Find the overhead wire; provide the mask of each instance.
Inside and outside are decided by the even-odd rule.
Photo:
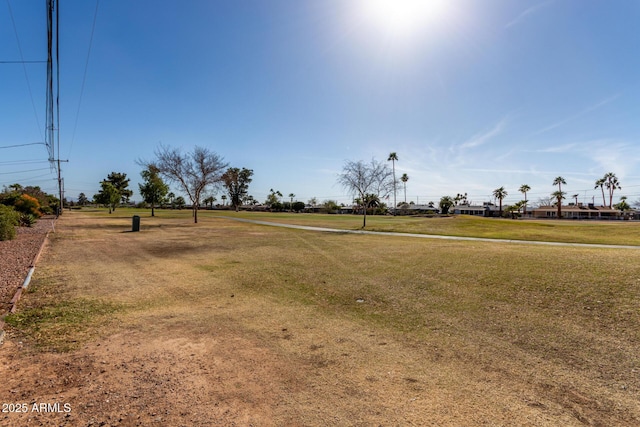
[[[18,144],[6,146],[0,146],[0,149],[4,149],[22,147],[34,145],[46,145],[45,143],[41,142],[37,142],[35,143],[30,143]]]
[[[69,158],[75,139],[76,133],[79,117],[80,111],[86,79],[89,61],[92,48],[92,44],[95,30],[100,0],[96,0],[96,4],[90,37],[89,44],[84,70],[79,97],[75,120],[71,139],[69,149],[67,156]]]
[[[30,98],[37,124],[38,130],[42,139],[44,139],[39,119],[32,92],[27,70],[25,64],[27,63],[24,59],[18,32],[13,13],[11,5],[10,0],[6,0],[7,5],[9,12],[10,17],[13,27],[15,35],[19,53],[21,61],[18,63],[22,64],[25,77]]]

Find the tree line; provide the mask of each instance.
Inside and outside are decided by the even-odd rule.
[[[252,181],[253,169],[230,167],[223,157],[205,147],[196,146],[192,151],[184,153],[179,149],[160,145],[154,153],[156,158],[150,161],[139,159],[135,162],[144,168],[141,173],[143,181],[138,187],[144,202],[151,205],[152,216],[155,216],[155,208],[169,201],[172,205],[180,207],[187,204],[182,196],[175,197],[170,191],[169,183],[175,185],[189,198],[193,212],[194,223],[198,223],[198,210],[202,204],[214,203],[214,196],[204,197],[208,191],[216,191],[222,187],[226,190],[231,204],[237,211],[243,203],[254,199],[248,195],[249,185]],[[128,188],[130,180],[124,173],[112,172],[100,184],[100,191],[92,197],[95,203],[107,206],[110,214],[122,203],[127,203],[133,192]],[[82,195],[86,201],[86,196]]]

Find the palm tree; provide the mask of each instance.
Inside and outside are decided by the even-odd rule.
[[[559,176],[555,178],[553,182],[553,185],[558,185],[559,188],[558,191],[562,191],[561,186],[563,184],[567,185],[566,184],[566,182],[564,178],[560,176]]]
[[[294,193],[291,193],[287,196],[290,197],[290,212],[292,211],[293,197],[294,199],[295,195]]]
[[[408,175],[405,173],[404,173],[401,178],[402,183],[403,181],[404,189],[404,202],[406,205],[406,183],[409,179]]]
[[[554,179],[553,184],[554,185],[558,185],[558,192],[552,194],[558,199],[558,218],[561,218],[561,200],[564,199],[564,192],[562,192],[561,186],[562,184],[566,184],[566,182],[564,178],[560,176],[559,176]],[[557,197],[556,193],[561,193],[562,197],[560,198]]]
[[[605,174],[603,178],[605,182],[604,181],[604,186],[608,189],[609,197],[609,208],[612,208],[612,202],[614,191],[617,189],[621,189],[621,187],[617,177],[613,172],[608,172],[610,173]]]
[[[525,198],[524,199],[523,210],[523,214],[526,215],[527,196],[527,192],[531,190],[531,188],[529,185],[525,184],[524,184],[520,186],[519,191],[519,192],[523,193]]]
[[[574,194],[570,197],[574,199],[575,199],[575,204],[577,207],[578,203],[578,200],[579,194]]]
[[[557,200],[556,205],[557,203],[557,217],[561,219],[561,212],[562,200],[566,198],[564,197],[566,193],[561,191],[555,191],[551,196]]]
[[[396,214],[396,186],[395,165],[395,161],[399,160],[396,152],[391,152],[388,157],[388,161],[392,161],[393,175],[393,181],[394,201],[394,217]]]
[[[508,193],[503,186],[493,191],[493,196],[499,200],[499,214],[501,218],[502,216],[502,203],[503,199],[507,196]]]
[[[604,178],[599,178],[601,179],[596,180],[594,189],[597,189],[599,186],[601,189],[603,201],[603,206],[606,206],[606,204],[604,192],[604,188],[605,180]]]

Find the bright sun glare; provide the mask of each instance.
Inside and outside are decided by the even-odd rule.
[[[447,0],[361,0],[360,5],[361,13],[366,24],[389,39],[401,42],[408,42],[423,35],[443,22],[447,7]]]

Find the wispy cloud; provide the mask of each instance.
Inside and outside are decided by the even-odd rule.
[[[528,16],[554,2],[556,0],[549,0],[536,5],[531,7],[527,9],[520,14],[514,19],[505,25],[505,29],[513,26],[519,23]]]
[[[564,119],[557,122],[551,125],[537,131],[529,136],[535,136],[544,133],[562,126],[567,123],[583,116],[599,108],[612,102],[620,96],[620,93],[615,95],[601,101],[596,104],[585,109],[576,114]]]
[[[506,118],[504,118],[499,122],[490,130],[486,132],[475,135],[460,145],[459,148],[464,149],[472,148],[477,147],[484,144],[491,139],[498,135],[503,131],[506,126]]]
[[[577,143],[568,143],[570,144],[566,144],[557,146],[553,146],[546,148],[538,149],[534,150],[530,150],[531,152],[544,153],[564,153],[569,152],[575,149],[578,145]]]

